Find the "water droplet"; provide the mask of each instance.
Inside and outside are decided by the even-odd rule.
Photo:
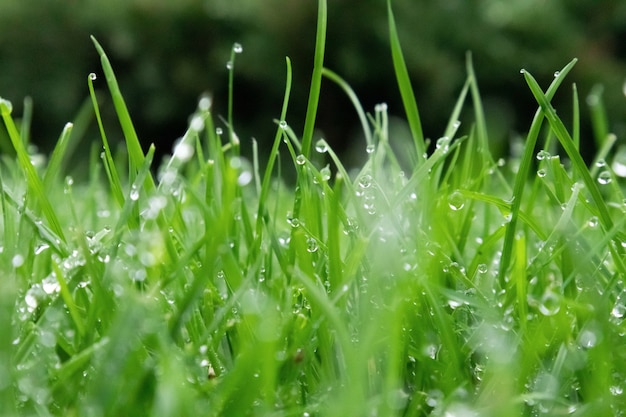
[[[232,70],[233,68],[233,62],[229,60],[226,64],[226,67],[228,70]]]
[[[372,184],[372,179],[371,175],[367,174],[365,174],[359,178],[358,184],[360,188],[365,189],[369,188]]]
[[[477,266],[477,271],[482,274],[484,274],[488,272],[488,266],[486,264],[482,263]]]
[[[598,338],[597,334],[593,331],[589,329],[585,329],[580,333],[579,338],[579,343],[583,348],[587,348],[588,349],[593,347],[597,344],[598,340]]]
[[[288,216],[287,219],[287,221],[292,228],[298,228],[300,225],[301,224],[299,219],[295,217]]]
[[[0,97],[0,114],[5,115],[10,115],[12,111],[13,107],[11,102],[7,100]]]
[[[129,194],[129,198],[134,201],[137,201],[139,198],[139,190],[137,186],[133,184],[131,187],[130,193]]]
[[[520,74],[522,74],[526,73],[526,70],[522,68],[521,70],[520,68]]]
[[[593,216],[589,218],[588,223],[587,223],[590,228],[594,228],[598,226],[599,220],[597,216]]]
[[[196,115],[191,118],[190,127],[190,129],[199,132],[203,130],[205,125],[203,117],[199,116],[200,115]]]
[[[443,136],[436,141],[436,149],[440,150],[444,153],[446,153],[447,152],[449,148],[450,138],[446,136]]]
[[[194,154],[195,150],[193,146],[189,143],[181,139],[174,144],[173,153],[173,157],[177,160],[182,163],[186,162],[190,160]]]
[[[537,171],[537,175],[541,178],[545,177],[546,175],[547,174],[545,169],[540,169]]]
[[[611,395],[615,396],[619,396],[623,394],[623,387],[619,385],[614,385],[609,388]]]
[[[318,249],[318,244],[316,239],[312,237],[309,237],[307,240],[307,250],[308,252],[313,253],[317,251]]]
[[[288,128],[288,125],[286,121],[285,120],[281,120],[279,123],[279,127],[284,130]]]
[[[306,157],[304,155],[300,154],[296,157],[296,163],[299,165],[304,165],[306,162]]]
[[[36,309],[38,305],[37,289],[36,287],[32,287],[26,292],[24,300],[26,304],[26,305],[30,312],[34,311],[34,309]]]
[[[212,97],[209,95],[202,95],[200,99],[198,104],[198,108],[202,111],[206,111],[205,112],[210,110],[212,105]]]
[[[605,170],[600,173],[597,180],[599,184],[604,185],[611,183],[612,179],[611,177],[611,173],[607,170]]]
[[[233,51],[234,53],[239,54],[243,52],[243,48],[241,44],[239,43],[234,43],[233,47]]]
[[[456,211],[463,209],[465,204],[465,199],[464,199],[462,194],[457,190],[448,196],[448,204],[451,210]]]
[[[50,246],[46,243],[42,243],[35,248],[34,253],[35,255],[39,255],[40,254],[46,250],[49,249]]]
[[[538,308],[540,313],[546,316],[552,316],[558,313],[560,309],[560,298],[558,294],[554,293],[551,289],[547,289],[542,296]]]
[[[375,149],[375,145],[373,144],[368,144],[366,148],[366,153],[370,154],[374,153]]]
[[[238,172],[237,181],[238,185],[243,187],[251,182],[253,178],[253,171],[252,167],[250,163],[247,159],[239,157],[235,157],[230,160],[230,166]]]
[[[24,258],[21,254],[17,254],[13,256],[12,260],[12,264],[13,268],[18,268],[24,265]]]
[[[623,318],[626,313],[626,305],[624,305],[619,299],[611,311],[612,318],[613,317],[619,319]]]
[[[553,75],[554,75],[555,78],[559,76],[560,75],[560,71],[555,71]]]
[[[598,159],[595,163],[596,166],[600,168],[605,167],[607,165],[605,159]]]
[[[322,181],[326,181],[330,180],[331,176],[331,171],[329,166],[327,165],[320,170],[320,174],[322,179]]]
[[[541,160],[548,159],[552,156],[551,155],[548,151],[542,150],[538,152],[536,156],[537,160]]]
[[[380,103],[375,105],[375,112],[381,113],[382,112],[386,112],[388,108],[388,107],[387,103]]]
[[[328,150],[328,146],[327,142],[323,139],[319,139],[316,143],[315,148],[318,153],[326,153]]]
[[[56,293],[60,291],[60,286],[58,282],[54,273],[50,273],[47,277],[43,279],[41,284],[42,286],[43,291],[47,294],[51,294]]]

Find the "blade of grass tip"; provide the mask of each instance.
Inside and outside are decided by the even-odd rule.
[[[257,217],[256,230],[257,245],[254,247],[260,250],[263,222],[267,212],[267,197],[271,186],[272,172],[279,152],[278,150],[284,134],[284,130],[279,124],[276,133],[265,171],[261,187],[261,191],[259,197]],[[280,120],[286,120],[287,111],[289,102],[292,80],[292,71],[290,58],[286,56],[286,83]]]
[[[473,66],[472,54],[468,51],[466,59],[466,69],[468,73],[468,78],[470,82],[470,87],[474,109],[477,133],[481,146],[488,146],[488,136],[485,117],[477,81]]]
[[[358,115],[365,137],[367,145],[372,145],[372,134],[369,126],[368,121],[362,106],[357,96],[354,91],[346,81],[334,72],[324,67],[322,74],[329,79],[337,84],[341,88],[351,101]]]
[[[589,171],[592,178],[596,178],[597,174],[600,169],[606,169],[606,159],[617,141],[617,138],[615,134],[609,133],[604,141],[602,146],[596,155]]]
[[[576,149],[572,139],[556,112],[532,75],[524,70],[524,76],[532,92],[549,122],[552,129],[571,160],[573,166],[580,174],[588,190],[591,195],[598,210],[599,216],[605,230],[610,230],[613,226],[613,222],[611,218],[606,204],[596,183],[591,176],[589,171],[581,155]]]
[[[319,101],[321,86],[324,56],[326,39],[327,17],[327,0],[318,0],[318,14],[316,40],[314,59],[314,65],[307,108],[304,129],[302,137],[302,154],[308,158],[310,153],[316,117]]]
[[[460,93],[448,122],[444,135],[451,138],[455,135],[460,125],[459,117],[463,107],[471,82],[469,75]]]
[[[508,269],[512,253],[517,223],[518,218],[520,211],[524,189],[526,185],[529,172],[532,165],[535,147],[544,117],[542,110],[538,109],[531,124],[527,137],[523,155],[521,159],[517,174],[514,182],[511,209],[511,218],[508,224],[504,239],[502,253],[498,278],[502,286],[505,282],[505,276]],[[577,61],[575,58],[565,66],[554,79],[548,89],[546,95],[547,98],[551,99],[560,85]],[[520,72],[525,73],[523,69]]]
[[[33,102],[32,98],[28,96],[24,98],[23,107],[24,105],[22,116],[20,134],[22,138],[23,143],[26,144],[30,143],[30,131],[32,119],[33,109]]]
[[[58,141],[53,151],[43,177],[44,189],[51,189],[53,182],[58,178],[62,166],[62,162],[66,152],[73,127],[73,123],[67,123],[64,128]]]
[[[591,122],[595,140],[598,148],[602,147],[609,133],[609,124],[602,98],[604,87],[599,84],[593,87],[587,98],[587,103],[590,110]]]
[[[97,122],[103,144],[104,154],[104,164],[107,175],[113,196],[120,207],[124,206],[125,199],[123,193],[123,189],[116,166],[114,162],[111,150],[103,125],[96,95],[93,86],[93,82],[96,78],[95,72],[88,75],[88,86]]]
[[[120,90],[113,70],[109,60],[102,47],[92,35],[91,38],[101,58],[101,63],[114,105],[126,142],[128,152],[131,171],[129,175],[133,178],[136,172],[143,164],[145,157],[143,152],[131,118]],[[146,178],[146,186],[148,191],[154,190],[154,180],[150,174]]]
[[[416,149],[418,161],[422,163],[425,159],[426,147],[420,118],[417,104],[402,51],[390,0],[387,2],[391,52],[394,69],[405,111]]]
[[[38,200],[42,212],[54,233],[64,242],[66,242],[63,230],[56,214],[44,190],[44,186],[33,165],[18,132],[13,120],[11,116],[12,106],[9,101],[0,98],[0,113],[4,121],[10,139],[16,152],[19,163],[25,173],[28,184],[28,188],[33,192]]]
[[[229,141],[232,145],[234,155],[239,156],[240,143],[234,132],[233,123],[233,101],[234,79],[234,64],[236,55],[242,52],[242,47],[239,43],[235,43],[232,48],[229,63],[228,61],[227,67],[229,71],[228,90],[228,102],[227,117],[228,123],[227,121],[229,136]]]
[[[575,146],[578,151],[580,150],[580,112],[578,92],[577,87],[575,83],[573,83],[572,88],[573,96],[572,98],[573,102],[572,133],[572,138],[574,142]]]

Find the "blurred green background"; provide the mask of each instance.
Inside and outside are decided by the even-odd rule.
[[[183,134],[201,93],[213,93],[215,114],[226,116],[227,71],[225,67],[234,41],[243,44],[244,51],[236,59],[234,121],[244,148],[253,136],[267,152],[276,127],[272,120],[279,116],[285,78],[285,55],[293,60],[294,82],[288,122],[299,133],[302,129],[313,59],[317,2],[312,0],[106,0],[1,0],[0,5],[0,96],[13,101],[16,116],[21,114],[23,97],[31,96],[35,104],[31,140],[45,150],[49,150],[67,121],[71,121],[88,95],[87,76],[91,71],[101,75],[99,60],[88,35],[93,34],[108,52],[143,144],[156,143],[160,153],[169,152],[173,141]],[[577,83],[582,103],[595,82],[605,85],[604,98],[613,130],[622,140],[626,131],[626,99],[623,92],[626,79],[626,1],[620,0],[394,0],[394,9],[408,68],[412,77],[426,135],[435,139],[440,136],[465,78],[465,51],[472,51],[494,146],[504,153],[513,134],[525,132],[537,107],[518,70],[525,67],[546,87],[555,72],[576,56],[580,59],[568,81]],[[329,15],[326,66],[344,77],[353,87],[369,112],[376,103],[387,102],[391,115],[404,116],[390,58],[385,0],[329,0]],[[360,137],[358,121],[349,102],[339,88],[327,81],[323,85],[318,121],[319,134],[345,154],[364,150]],[[564,85],[554,102],[561,116],[571,111],[571,89]],[[96,87],[105,90],[104,76],[96,80]],[[89,140],[99,140],[95,129],[88,132]],[[106,117],[113,118],[110,102]]]

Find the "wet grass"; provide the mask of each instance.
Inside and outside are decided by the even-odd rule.
[[[122,127],[126,149],[111,149],[98,115],[103,146],[91,152],[88,176],[78,181],[67,175],[68,150],[83,146],[67,125],[47,163],[24,143],[28,125],[17,126],[8,101],[0,99],[0,110],[8,136],[2,138],[17,158],[4,154],[0,171],[2,223],[0,315],[0,415],[305,416],[579,416],[622,415],[626,402],[623,392],[626,377],[624,263],[626,199],[619,184],[626,175],[626,160],[603,122],[600,96],[590,97],[599,156],[590,168],[581,158],[577,91],[573,88],[574,125],[566,128],[549,102],[576,61],[561,69],[545,92],[526,70],[520,76],[539,106],[528,133],[508,160],[493,160],[478,87],[469,55],[467,79],[443,136],[433,141],[425,139],[390,7],[389,15],[392,56],[412,135],[403,149],[390,133],[387,107],[381,103],[371,113],[362,108],[347,82],[323,66],[326,1],[320,0],[318,39],[309,111],[301,141],[287,120],[292,65],[287,58],[285,98],[268,161],[240,158],[235,115],[229,110],[227,124],[214,118],[209,97],[202,98],[186,133],[166,162],[153,162],[154,148],[143,154],[106,52],[96,43],[105,77],[88,76],[96,116],[100,113],[93,86],[105,79]],[[313,126],[321,82],[336,82],[349,96],[364,127],[363,167],[349,171],[324,140],[315,140]],[[473,124],[459,124],[462,109],[473,109]],[[235,44],[229,65],[231,92],[236,55],[242,47]],[[281,173],[292,169],[297,177],[293,186],[281,181]],[[280,154],[292,157],[287,168]]]

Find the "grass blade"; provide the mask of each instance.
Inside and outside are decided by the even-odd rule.
[[[65,237],[63,229],[49,199],[44,191],[44,186],[32,163],[11,116],[12,107],[10,102],[0,98],[0,113],[4,121],[10,139],[17,155],[18,160],[26,176],[29,190],[35,195],[40,205],[41,211],[47,220],[52,231],[65,243]]]
[[[327,18],[327,0],[319,0],[318,5],[318,15],[314,64],[311,84],[304,128],[302,139],[302,153],[307,159],[310,154],[315,122],[318,108],[322,77],[326,38]]]
[[[127,147],[129,159],[131,180],[133,180],[136,173],[143,165],[145,157],[131,118],[119,87],[113,70],[109,60],[103,49],[93,36],[91,38],[100,56],[102,66],[114,105],[125,139]],[[145,185],[150,192],[154,187],[154,182],[152,176],[148,174]]]
[[[539,109],[536,113],[531,124],[527,137],[523,153],[513,187],[513,191],[511,211],[511,218],[508,224],[503,245],[499,276],[500,284],[503,285],[510,261],[513,248],[517,222],[519,216],[524,190],[533,160],[534,151],[544,117],[544,113]],[[552,82],[547,91],[546,95],[546,99],[551,99],[566,76],[578,60],[574,59],[563,68]],[[525,69],[521,71],[525,74]]]
[[[390,39],[392,58],[399,89],[414,142],[417,154],[418,161],[423,162],[425,158],[426,148],[421,122],[415,97],[402,51],[393,13],[391,5],[391,0],[387,0]]]

